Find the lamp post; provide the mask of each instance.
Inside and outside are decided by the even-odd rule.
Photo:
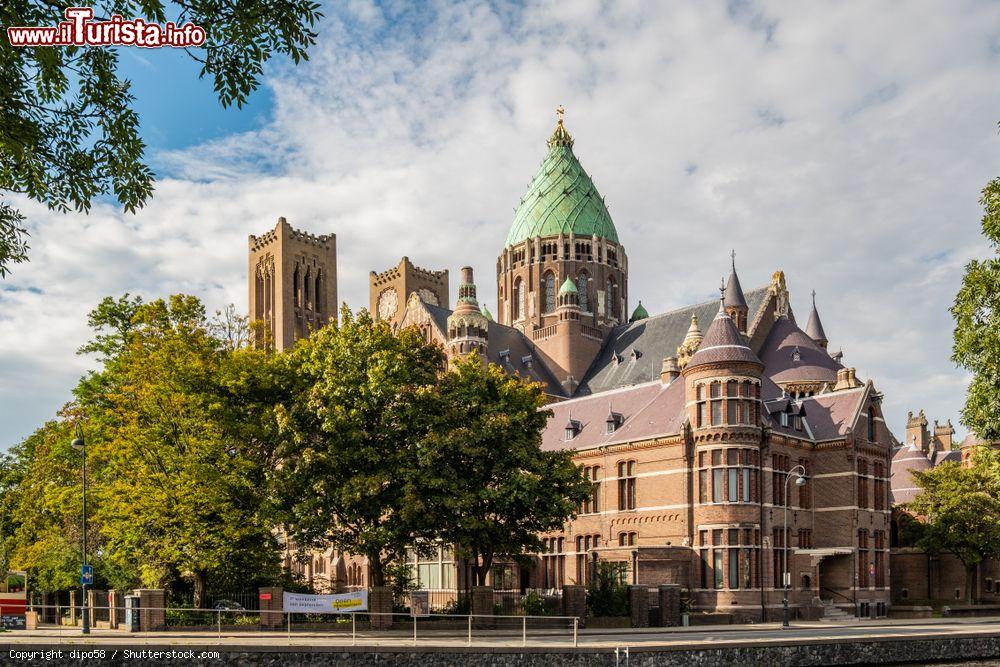
[[[83,579],[83,573],[86,569],[87,564],[87,485],[86,462],[86,445],[82,430],[78,425],[76,438],[71,443],[72,448],[82,453],[82,520],[83,524],[82,543],[82,565],[81,572],[82,602],[81,606],[82,616],[82,634],[90,634],[90,627],[87,600],[87,584]]]
[[[784,542],[783,546],[785,567],[783,573],[784,579],[783,619],[782,628],[789,628],[789,600],[790,568],[788,556],[789,554],[789,536],[788,513],[789,500],[788,495],[788,482],[795,474],[795,484],[799,487],[803,486],[806,482],[804,466],[798,464],[787,473],[784,483]]]

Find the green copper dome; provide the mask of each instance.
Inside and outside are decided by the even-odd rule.
[[[559,294],[563,294],[578,293],[578,289],[572,280],[568,276],[560,288]]]
[[[619,244],[616,230],[602,197],[572,151],[573,139],[564,128],[560,107],[558,125],[547,143],[549,151],[516,210],[513,222],[504,246],[509,247],[531,238],[573,233],[578,236],[590,237],[595,235]]]
[[[629,321],[632,322],[648,318],[649,314],[642,304],[640,300],[636,308],[635,308]]]

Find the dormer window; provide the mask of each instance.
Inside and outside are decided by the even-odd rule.
[[[779,414],[779,422],[781,426],[788,427],[788,413],[783,411]]]
[[[802,417],[799,415],[793,415],[792,423],[793,427],[796,431],[802,431]]]
[[[578,420],[569,419],[565,427],[565,435],[564,439],[567,441],[573,440],[582,430],[582,425]]]
[[[607,417],[606,422],[606,434],[612,434],[623,424],[624,419],[622,414],[611,411]]]
[[[632,360],[638,360],[642,355],[642,353],[637,349],[636,348],[632,348],[630,352],[630,356]]]
[[[795,362],[799,362],[801,359],[801,353],[798,346],[797,346],[793,349],[792,356],[792,361]]]

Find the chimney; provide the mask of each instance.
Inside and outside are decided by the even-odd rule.
[[[680,375],[680,370],[677,356],[664,357],[661,370],[661,382],[665,385],[670,383]]]

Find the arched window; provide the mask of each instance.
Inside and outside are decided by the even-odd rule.
[[[522,282],[520,278],[517,278],[514,283],[512,303],[512,318],[515,322],[523,317],[524,309],[524,294]]]
[[[606,316],[617,317],[618,314],[617,301],[615,297],[615,286],[613,280],[609,277],[606,284],[606,297],[607,301],[606,306]]]
[[[556,304],[556,297],[555,278],[553,272],[547,272],[543,279],[544,299],[544,305],[543,312],[551,312],[555,310]]]
[[[312,309],[311,286],[312,281],[311,274],[311,269],[307,267],[303,283],[305,309]]]
[[[577,287],[581,311],[589,312],[589,302],[587,289],[588,287],[588,278],[586,272],[581,272],[577,278]]]
[[[301,307],[302,305],[302,296],[301,287],[300,270],[297,264],[293,273],[293,299],[294,305]]]
[[[315,302],[315,310],[320,313],[323,310],[321,281],[322,272],[319,268],[316,273],[314,298]]]
[[[875,427],[875,418],[876,412],[873,407],[869,407],[868,411],[867,438],[870,442],[874,442],[876,438]]]

